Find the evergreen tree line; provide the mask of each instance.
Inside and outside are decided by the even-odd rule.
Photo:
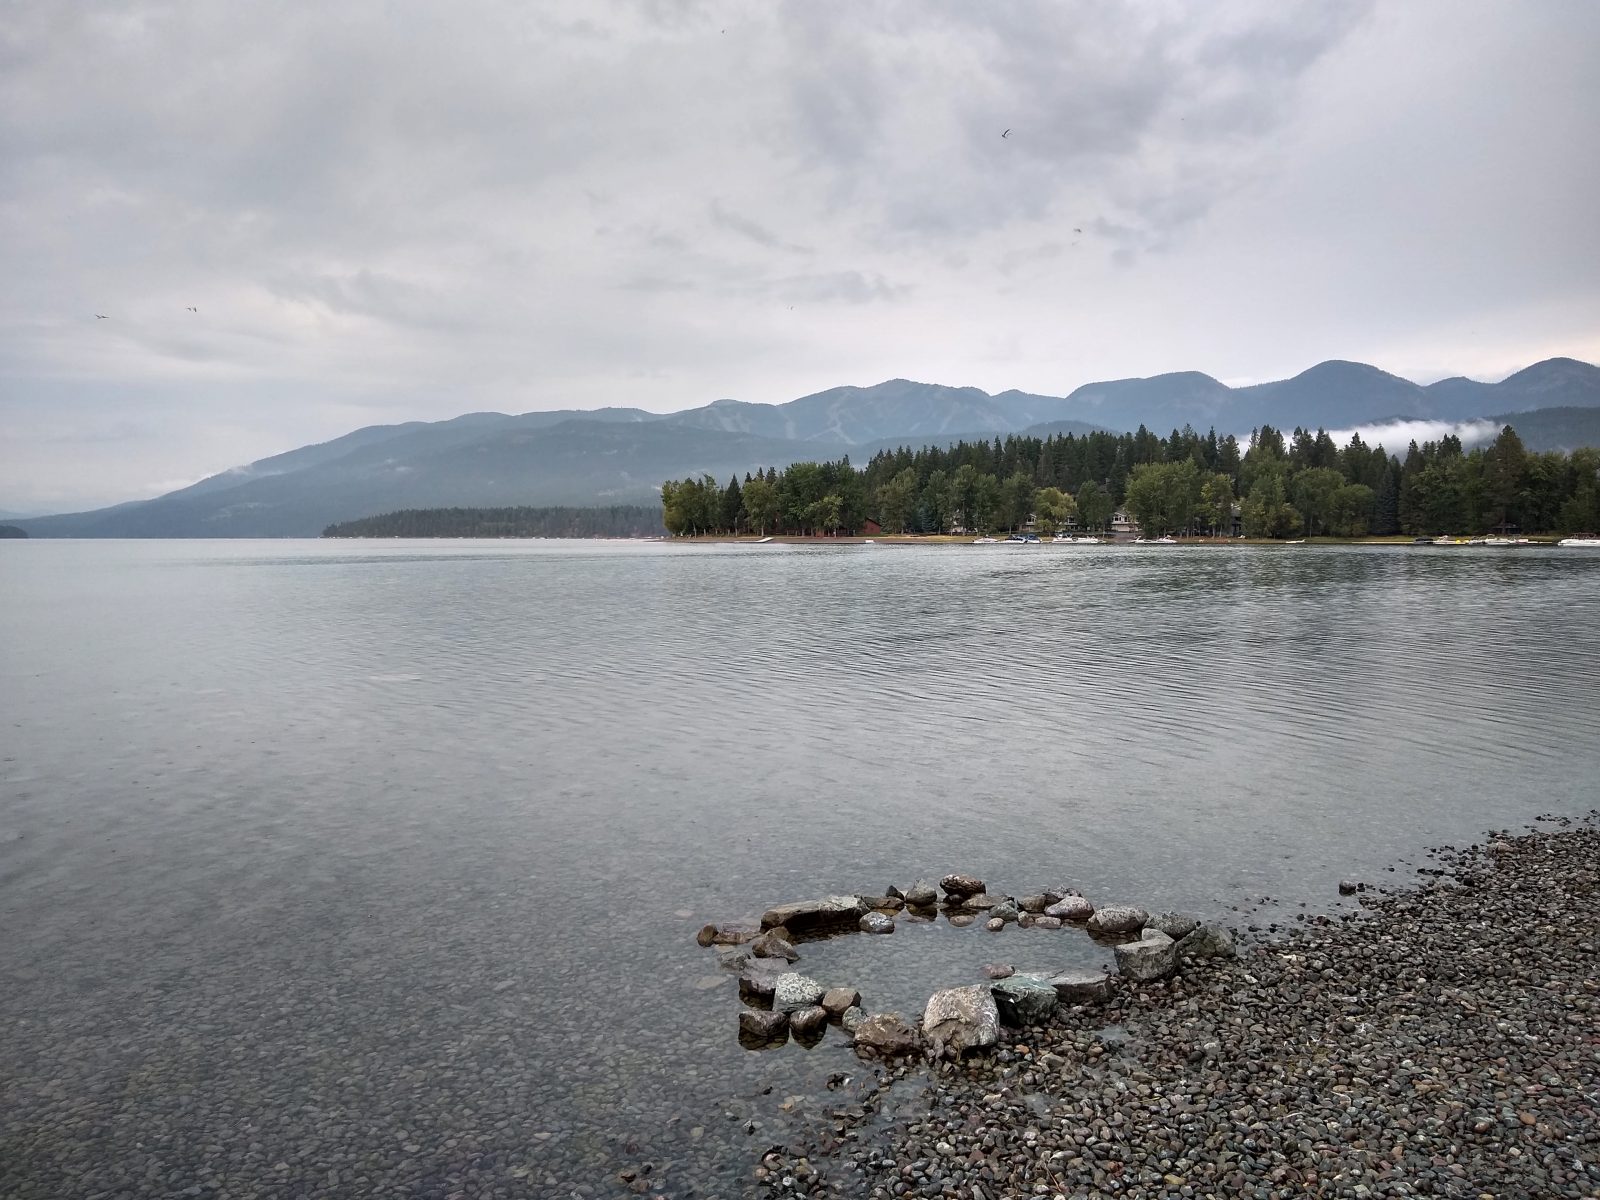
[[[860,471],[844,459],[761,470],[721,485],[710,475],[663,483],[663,521],[671,534],[855,534],[871,519],[889,533],[1001,532],[1032,524],[1043,533],[1065,528],[1104,530],[1117,510],[1124,508],[1146,533],[1221,534],[1273,537],[1519,532],[1581,532],[1600,527],[1600,449],[1530,454],[1509,425],[1491,443],[1466,451],[1456,436],[1409,447],[1403,459],[1354,436],[1341,448],[1326,431],[1256,429],[1244,448],[1233,435],[1199,434],[1188,426],[1163,439],[1142,427],[1136,432],[1027,436],[880,452]]]
[[[640,537],[660,536],[664,530],[661,510],[642,506],[613,506],[605,507],[535,507],[411,509],[330,525],[323,532],[322,537],[516,538],[543,537],[547,538]]]

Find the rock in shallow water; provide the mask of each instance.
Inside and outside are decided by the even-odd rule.
[[[1148,923],[1149,915],[1145,909],[1129,906],[1113,905],[1098,909],[1088,918],[1087,925],[1089,933],[1114,935],[1138,932]]]
[[[750,943],[751,952],[758,958],[777,958],[790,962],[797,961],[800,956],[794,946],[788,941],[774,933],[769,932],[763,934]]]
[[[961,874],[951,874],[941,878],[940,887],[950,897],[958,900],[984,892],[985,886],[982,881],[973,876]]]
[[[865,1019],[867,1013],[858,1005],[853,1005],[845,1010],[841,1015],[840,1022],[842,1027],[845,1031],[854,1034],[861,1021]]]
[[[781,925],[795,934],[824,929],[850,926],[868,910],[860,896],[839,895],[778,906],[766,911],[761,918],[762,928],[769,930]]]
[[[840,1016],[850,1008],[859,1005],[860,995],[855,988],[835,987],[827,990],[821,1000],[821,1007],[831,1015]]]
[[[885,914],[877,912],[870,912],[859,918],[858,927],[862,932],[877,934],[886,934],[894,932],[895,926],[894,920]]]
[[[1116,945],[1114,952],[1119,972],[1135,982],[1147,982],[1165,977],[1175,969],[1177,960],[1177,943],[1163,933],[1152,929],[1147,936],[1137,941]]]
[[[1001,1018],[1011,1025],[1039,1024],[1048,1019],[1056,1007],[1058,998],[1056,988],[1048,981],[1039,975],[1021,974],[998,980],[991,988]]]
[[[918,907],[931,907],[937,904],[938,898],[937,892],[933,886],[920,880],[904,893],[904,899],[908,905]]]
[[[815,1031],[826,1025],[828,1017],[826,1010],[820,1006],[813,1005],[795,1011],[788,1016],[790,1027],[797,1034],[807,1034]]]
[[[773,996],[773,1007],[777,1009],[790,1012],[818,1004],[826,990],[813,979],[795,972],[789,972],[777,976]]]
[[[1042,915],[1034,918],[1030,923],[1030,927],[1045,929],[1058,929],[1062,927],[1063,922],[1058,916]]]
[[[991,984],[978,984],[937,992],[928,999],[921,1025],[925,1036],[937,1046],[950,1048],[959,1052],[993,1045],[998,1041],[999,1015]]]
[[[1079,896],[1067,896],[1049,905],[1043,910],[1046,915],[1066,921],[1080,922],[1089,920],[1095,912],[1094,906],[1086,898]]]
[[[756,1039],[769,1040],[784,1032],[788,1021],[786,1014],[782,1012],[747,1009],[741,1011],[739,1015],[739,1025],[742,1033]]]

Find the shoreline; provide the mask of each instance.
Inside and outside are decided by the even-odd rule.
[[[830,1114],[830,1129],[766,1154],[752,1171],[769,1196],[942,1197],[1254,1196],[1600,1197],[1600,828],[1593,813],[1521,835],[1495,834],[1484,845],[1438,851],[1427,882],[1411,888],[1360,893],[1360,913],[1306,916],[1278,939],[1241,941],[1239,958],[1211,960],[1161,982],[1122,985],[1105,1005],[1064,1008],[1046,1024],[1004,1030],[998,1051],[961,1060],[864,1070],[861,1090]]]
[[[752,535],[672,535],[654,539],[667,543],[754,545],[768,544],[785,545],[973,545],[975,535],[874,534],[870,535],[773,535],[763,538]],[[1263,538],[1177,537],[1170,545],[1217,547],[1266,546],[1286,547],[1299,545],[1322,546],[1350,545],[1359,546],[1387,546],[1422,549],[1437,545],[1445,549],[1538,550],[1558,547],[1559,534],[1533,538],[1525,544],[1510,546],[1422,543],[1409,536],[1347,538],[1324,536],[1288,540]],[[1098,546],[1158,545],[1163,543],[1137,541],[1131,537],[1104,536]],[[1053,543],[1050,539],[1041,537],[1040,546],[1073,546],[1069,543]],[[1008,545],[1004,536],[997,536],[994,545]]]

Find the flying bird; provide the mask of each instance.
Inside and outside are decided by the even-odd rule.
[[[1002,134],[1001,136],[1003,139],[1009,136],[1011,129],[1007,128]]]
[[[190,306],[186,306],[186,310],[195,313],[199,312],[198,311],[197,307]]]
[[[96,319],[108,319],[107,315],[103,314],[99,314],[95,314]]]
[[[1075,227],[1073,231],[1074,233],[1081,234],[1083,229]]]

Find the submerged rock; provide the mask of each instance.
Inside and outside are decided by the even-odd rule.
[[[1048,915],[1066,921],[1081,922],[1089,920],[1094,914],[1095,909],[1092,903],[1082,896],[1067,896],[1047,906],[1043,911]]]
[[[1053,902],[1053,898],[1045,894],[1038,894],[1023,897],[1019,902],[1019,907],[1022,911],[1035,914],[1043,912],[1047,906]]]
[[[1011,1025],[1037,1024],[1047,1020],[1056,1008],[1058,997],[1055,987],[1043,977],[1030,974],[1016,974],[994,983],[991,988],[1001,1018]]]
[[[1016,903],[1008,898],[991,907],[989,911],[991,918],[998,918],[1004,921],[1016,921],[1020,915]]]
[[[1033,918],[1029,925],[1033,927],[1044,929],[1060,929],[1063,923],[1060,917],[1046,915],[1042,915]]]
[[[792,1011],[816,1005],[825,993],[825,989],[813,979],[795,972],[787,972],[777,977],[773,994],[773,1008],[788,1011]]]
[[[991,917],[986,922],[986,928],[991,932],[999,932],[1004,929],[1006,922],[1002,919],[998,917]]]
[[[800,956],[792,944],[772,931],[759,936],[750,943],[751,953],[758,958],[777,958],[790,962],[797,961]]]
[[[921,1035],[901,1014],[892,1012],[863,1015],[855,1021],[852,1029],[849,1023],[845,1025],[852,1033],[857,1051],[885,1056],[920,1053],[923,1044]]]
[[[963,910],[970,911],[982,911],[991,909],[1005,902],[1006,898],[989,894],[985,892],[974,894],[958,898],[952,897],[950,903],[952,907],[958,907]]]
[[[940,1050],[947,1048],[960,1052],[994,1045],[998,1041],[999,1015],[991,984],[976,984],[937,992],[928,999],[922,1022],[924,1035]]]
[[[940,887],[950,898],[959,900],[984,892],[985,884],[974,876],[959,874],[951,874],[941,878]]]
[[[760,935],[760,929],[742,925],[722,924],[707,924],[697,933],[697,942],[703,947],[718,945],[730,946],[752,941]]]
[[[997,980],[1006,978],[1016,973],[1012,965],[991,963],[985,965],[983,969],[988,978]]]
[[[970,926],[975,923],[976,917],[970,913],[955,913],[948,916],[948,921],[951,926],[962,928]]]
[[[759,1040],[771,1040],[784,1032],[787,1026],[788,1018],[784,1012],[759,1010],[746,1008],[739,1015],[739,1025],[741,1033]]]
[[[858,926],[861,932],[876,934],[886,934],[894,932],[895,926],[894,920],[885,914],[877,912],[869,912],[859,919]]]
[[[1162,978],[1174,971],[1177,961],[1177,942],[1158,930],[1150,930],[1148,935],[1137,941],[1116,945],[1114,952],[1119,972],[1131,980],[1144,983]]]
[[[852,925],[867,911],[867,906],[858,895],[840,895],[777,906],[766,911],[761,918],[762,928],[768,930],[781,925],[796,934]]]
[[[1202,924],[1179,941],[1177,945],[1177,954],[1196,959],[1205,959],[1221,957],[1234,957],[1236,953],[1233,937],[1230,931],[1220,926]]]
[[[938,893],[932,885],[920,880],[904,893],[904,899],[908,905],[916,907],[931,907],[937,904],[938,898]]]
[[[744,966],[739,976],[739,990],[742,995],[768,999],[774,995],[778,979],[787,972],[787,963],[781,959],[760,959],[748,961]]]
[[[790,1027],[796,1034],[805,1035],[820,1029],[827,1024],[828,1014],[821,1006],[815,1005],[799,1009],[790,1014],[788,1019]]]
[[[1148,923],[1149,915],[1145,909],[1129,906],[1112,905],[1098,909],[1088,918],[1087,925],[1089,933],[1114,935],[1138,932]]]

